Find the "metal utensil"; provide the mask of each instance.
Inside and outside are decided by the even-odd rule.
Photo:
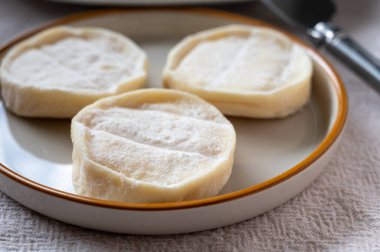
[[[340,28],[329,21],[336,11],[335,4],[330,0],[261,0],[264,4],[285,21],[291,25],[306,32],[309,37],[316,46],[325,48],[344,63],[363,79],[380,95],[380,66],[377,60],[369,53],[352,39]]]

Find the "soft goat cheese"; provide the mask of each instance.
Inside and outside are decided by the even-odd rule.
[[[71,117],[84,106],[102,97],[108,96],[137,88],[143,85],[146,77],[146,54],[134,44],[131,40],[120,34],[100,28],[89,28],[55,27],[38,34],[18,44],[8,52],[1,66],[2,93],[7,107],[17,114],[28,116],[63,117]],[[57,98],[61,94],[66,98]],[[66,110],[61,108],[66,106]]]
[[[225,114],[230,115],[263,118],[272,118],[286,116],[298,110],[308,101],[311,87],[312,63],[305,50],[281,33],[271,29],[244,25],[231,25],[201,32],[189,36],[176,45],[169,53],[163,75],[163,79],[165,87],[183,90],[198,95],[216,106]]]
[[[129,92],[119,96],[102,99],[80,111],[72,120],[73,160],[73,184],[76,192],[82,195],[111,200],[134,202],[164,202],[189,200],[215,196],[227,181],[231,173],[236,140],[235,132],[232,125],[216,108],[197,97],[183,92],[160,89],[145,89]]]

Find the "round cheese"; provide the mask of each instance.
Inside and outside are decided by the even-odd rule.
[[[100,98],[139,88],[144,84],[146,77],[147,60],[144,52],[134,43],[129,39],[121,34],[101,28],[78,28],[62,26],[49,29],[35,35],[19,43],[9,50],[2,62],[0,71],[1,89],[3,99],[6,106],[15,113],[22,116],[37,117],[68,118],[72,117],[82,108]]]
[[[183,90],[198,95],[216,106],[224,113],[228,115],[263,118],[283,117],[298,110],[308,101],[311,85],[312,63],[304,49],[294,43],[286,36],[272,29],[240,25],[232,25],[204,31],[188,37],[183,40],[170,51],[163,74],[163,79],[165,87]]]
[[[118,96],[102,99],[84,108],[73,118],[71,130],[73,145],[73,184],[77,194],[104,199],[119,201],[136,202],[169,202],[198,199],[216,195],[228,180],[232,169],[236,137],[232,124],[213,106],[193,95],[179,91],[160,89],[144,89],[126,93]]]

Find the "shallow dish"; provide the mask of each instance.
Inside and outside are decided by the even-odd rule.
[[[15,116],[7,111],[0,100],[0,189],[18,202],[40,213],[65,222],[85,227],[114,232],[144,234],[162,234],[190,232],[220,227],[253,217],[277,206],[296,195],[312,182],[321,172],[336,148],[346,120],[347,99],[343,84],[333,68],[316,52],[288,33],[291,39],[305,47],[313,60],[314,68],[312,97],[310,103],[299,112],[285,119],[267,120],[257,120],[229,117],[237,132],[237,148],[233,172],[229,181],[218,196],[194,201],[146,204],[115,202],[83,197],[75,194],[71,184],[71,157],[72,147],[69,132],[71,122],[64,120],[28,119]],[[61,24],[77,26],[97,26],[111,29],[126,34],[145,49],[150,60],[150,73],[148,87],[161,87],[161,72],[169,49],[186,35],[202,30],[233,23],[269,26],[263,22],[237,15],[203,9],[137,9],[135,10],[103,10],[71,16],[36,29],[15,39],[0,49],[1,56],[12,45],[46,27]]]

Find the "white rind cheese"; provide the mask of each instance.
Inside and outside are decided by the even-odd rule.
[[[241,25],[231,25],[201,32],[187,37],[174,47],[169,53],[163,75],[164,85],[169,88],[178,89],[198,95],[219,108],[224,114],[238,116],[265,118],[273,118],[286,116],[298,110],[308,101],[311,87],[312,63],[304,49],[294,43],[284,35],[272,29]]]
[[[216,195],[226,183],[231,173],[233,162],[236,139],[235,131],[231,123],[213,106],[193,95],[179,91],[160,89],[145,89],[126,93],[118,96],[102,99],[84,108],[73,118],[71,130],[73,145],[73,184],[77,194],[109,200],[129,202],[168,202],[199,199]]]
[[[69,118],[74,116],[80,109],[100,98],[117,94],[142,87],[146,78],[147,59],[144,52],[133,42],[123,35],[106,29],[85,27],[79,28],[62,26],[46,30],[19,43],[9,50],[2,62],[0,72],[2,96],[6,106],[15,113],[22,116],[35,117]]]

